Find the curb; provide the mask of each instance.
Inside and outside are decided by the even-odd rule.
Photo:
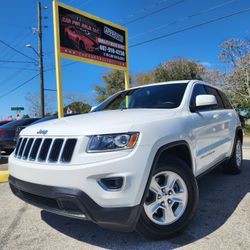
[[[6,171],[0,171],[0,183],[3,183],[8,182],[9,173],[6,169]]]

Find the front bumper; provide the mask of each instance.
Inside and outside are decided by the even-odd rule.
[[[65,164],[61,162],[54,163],[25,160],[16,158],[13,153],[9,158],[9,169],[10,175],[18,179],[31,183],[49,186],[64,187],[80,190],[86,194],[101,207],[115,208],[124,207],[132,207],[140,204],[148,178],[151,166],[151,162],[148,161],[148,157],[151,147],[149,146],[138,146],[135,150],[131,151],[124,150],[120,152],[88,154],[86,153],[78,154],[78,146],[76,146],[75,155],[70,163]],[[107,191],[99,184],[99,180],[103,178],[111,178],[113,177],[122,177],[124,181],[121,189],[114,191]]]
[[[15,195],[26,202],[46,210],[50,212],[69,217],[86,220],[90,220],[105,228],[127,232],[135,229],[140,213],[141,205],[130,207],[108,208],[104,208],[95,203],[87,194],[80,190],[76,189],[42,185],[32,183],[20,180],[10,175],[9,180],[9,184],[12,191]]]

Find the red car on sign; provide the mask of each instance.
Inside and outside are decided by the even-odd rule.
[[[66,27],[64,30],[64,32],[65,36],[77,46],[80,50],[84,51],[88,51],[92,52],[99,49],[98,37],[92,34],[91,33],[90,31],[86,30],[77,30],[76,28],[72,27]]]

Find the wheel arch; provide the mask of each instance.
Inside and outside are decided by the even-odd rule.
[[[143,196],[142,195],[141,204],[143,204],[146,196],[146,190],[148,189],[152,175],[157,166],[158,162],[165,159],[166,155],[170,154],[183,160],[189,166],[193,173],[194,173],[194,166],[191,151],[188,142],[187,142],[183,140],[179,140],[181,141],[177,141],[166,144],[160,147],[155,154],[154,158],[147,181]]]
[[[172,143],[162,146],[158,151],[156,157],[157,157],[156,160],[155,165],[159,162],[167,160],[166,158],[168,154],[176,157],[182,160],[188,165],[190,169],[194,172],[192,157],[191,151],[189,145],[186,141],[179,141],[177,142]]]

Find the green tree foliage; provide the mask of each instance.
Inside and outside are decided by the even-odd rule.
[[[200,64],[188,59],[177,58],[162,64],[152,71],[151,72],[137,73],[133,79],[133,85],[138,86],[143,84],[147,84],[155,82],[161,82],[173,80],[180,80],[201,79],[206,80],[210,76],[212,72]],[[116,70],[111,70],[102,77],[105,85],[95,85],[96,99],[97,102],[100,103],[113,94],[119,91],[124,89],[124,72]]]
[[[72,110],[73,113],[88,113],[90,111],[91,107],[90,105],[79,101],[76,101],[64,107],[64,113],[68,113],[67,112],[68,109]]]
[[[139,72],[141,73],[137,73],[134,78],[135,85],[137,86],[147,84],[153,83],[155,81],[154,78],[154,73],[152,72]]]
[[[186,59],[178,58],[176,59],[171,61],[165,62],[167,63],[162,64],[154,70],[154,78],[155,82],[161,82],[175,80],[188,80],[195,79],[202,80],[203,76],[206,71],[206,69],[203,65],[199,64],[194,61]]]
[[[96,101],[99,103],[103,101],[110,96],[119,91],[124,89],[125,84],[124,83],[124,72],[122,71],[116,70],[112,70],[108,72],[103,76],[102,77],[103,82],[104,80],[104,85],[95,85],[94,89],[96,93]]]
[[[230,97],[231,101],[236,109],[240,111],[247,111],[249,117],[250,111],[250,41],[246,39],[235,38],[231,38],[223,42],[220,46],[221,52],[219,59],[229,66],[229,70],[225,77],[225,80],[223,88],[227,91]]]
[[[211,82],[216,85],[222,84],[223,76],[218,70],[213,69],[209,69],[202,65],[192,60],[185,59],[181,58],[174,58],[176,59],[161,64],[155,69],[152,72],[140,73],[135,76],[135,85],[137,86],[142,84],[146,84],[156,82],[161,82],[177,80],[189,80],[196,79]]]

